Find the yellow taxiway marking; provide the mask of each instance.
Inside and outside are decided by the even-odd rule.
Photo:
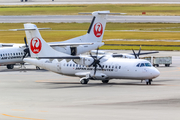
[[[29,118],[23,117],[15,116],[4,114],[1,115],[14,118],[18,118],[31,120],[44,120],[46,119],[41,119]]]
[[[49,112],[47,111],[38,111],[41,112]]]

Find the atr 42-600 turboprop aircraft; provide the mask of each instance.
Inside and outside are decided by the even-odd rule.
[[[89,28],[86,35],[81,36],[65,41],[61,42],[57,42],[47,43],[54,49],[61,52],[72,55],[78,55],[87,52],[91,50],[96,49],[104,44],[102,41],[106,24],[107,16],[109,14],[118,14],[116,13],[111,13],[108,11],[95,11],[97,12],[89,13],[83,13],[86,14],[92,14],[93,16],[93,18]],[[12,69],[15,63],[23,63],[22,59],[25,57],[28,52],[28,47],[27,45],[19,44],[18,45],[14,44],[0,44],[0,65],[7,65],[8,70],[9,69]],[[15,31],[27,31],[31,34],[35,34],[34,38],[33,37],[35,44],[36,52],[38,52],[38,50],[41,46],[41,44],[38,39],[35,36],[39,36],[41,37],[39,30],[45,29],[43,28],[39,28],[37,29],[36,25],[32,24],[24,24],[25,28],[23,29],[15,29]],[[30,37],[31,36],[27,35],[27,39],[30,39]],[[9,48],[4,48],[4,47],[8,47]]]
[[[76,76],[81,77],[80,82],[82,84],[87,84],[89,80],[100,80],[104,83],[108,83],[110,79],[125,79],[142,80],[146,80],[146,84],[151,84],[152,79],[158,77],[160,73],[157,69],[153,67],[149,61],[140,59],[131,59],[113,58],[116,57],[122,57],[122,55],[98,55],[98,51],[95,56],[92,55],[88,56],[86,55],[74,56],[59,52],[50,47],[42,38],[40,35],[36,34],[37,29],[38,28],[34,27],[35,30],[27,30],[26,33],[27,38],[30,51],[31,57],[34,57],[32,58],[24,58],[24,62],[26,62],[43,68],[57,73],[69,76]],[[25,23],[25,28],[29,28],[27,23],[26,25]],[[68,63],[65,59],[69,59]]]

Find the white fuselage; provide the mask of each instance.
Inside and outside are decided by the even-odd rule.
[[[19,63],[25,63],[23,62],[24,50],[26,48],[22,47],[24,45],[22,44],[21,46],[17,44],[17,46],[15,43],[13,47],[0,47],[0,65],[14,64]],[[85,52],[87,52],[93,49],[95,49],[99,46],[101,46],[104,44],[99,42],[100,43],[95,43],[92,45],[80,45],[76,47],[76,50],[75,50],[77,55],[81,54]],[[63,47],[52,47],[56,50],[60,52],[62,52],[68,54],[72,54],[71,51],[72,53],[70,46],[67,46]],[[53,43],[57,43],[59,42],[55,42]],[[60,41],[59,43],[61,43]]]
[[[24,63],[22,59],[23,59],[24,52],[24,48],[16,47],[1,47],[0,50],[0,65],[14,64],[19,63]]]
[[[97,74],[97,79],[102,80],[101,77],[104,76],[109,80],[110,79],[137,79],[141,80],[152,79],[158,77],[160,73],[159,72],[157,69],[152,66],[147,66],[139,67],[136,65],[143,63],[145,66],[144,62],[145,63],[151,64],[148,61],[140,59],[129,59],[113,58],[109,58],[108,60],[100,64],[103,66],[103,72],[100,67],[97,67],[97,71],[95,76],[95,78]],[[88,67],[74,63],[73,61],[67,62],[65,61],[67,60],[63,60],[59,62],[57,59],[52,60],[52,61],[48,59],[39,59],[41,60],[30,58],[25,58],[24,61],[31,64],[38,66],[43,68],[57,73],[66,75],[71,76],[76,76],[83,77],[89,74],[93,75],[94,73],[94,67]]]

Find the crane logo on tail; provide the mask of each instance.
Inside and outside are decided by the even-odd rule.
[[[31,39],[31,43],[30,44],[31,50],[34,54],[38,54],[41,50],[42,46],[42,44],[39,38],[35,37]]]
[[[103,32],[103,27],[101,23],[99,22],[95,24],[94,27],[94,35],[97,37],[101,37],[101,36]]]

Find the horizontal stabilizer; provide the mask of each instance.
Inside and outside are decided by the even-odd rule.
[[[100,15],[123,15],[127,13],[110,13],[110,11],[94,11],[96,12],[88,13],[80,13],[78,14],[89,15],[95,15],[93,16]]]
[[[36,28],[28,28],[24,29],[8,29],[11,31],[23,31],[36,30]],[[50,29],[52,28],[38,28],[38,30],[45,30]]]

